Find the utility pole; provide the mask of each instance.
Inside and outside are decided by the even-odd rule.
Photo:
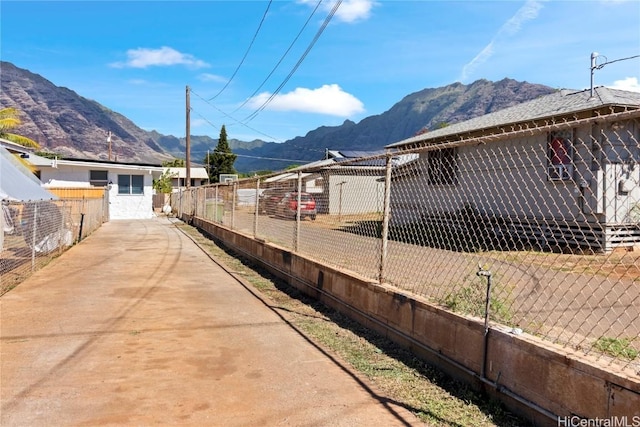
[[[186,87],[186,162],[185,160],[186,166],[186,188],[189,189],[190,187],[190,178],[191,180],[190,173],[190,89],[188,85]]]
[[[590,87],[591,85],[590,93],[590,97],[593,98],[594,96],[594,70],[600,70],[606,65],[617,62],[624,61],[631,59],[640,58],[640,55],[636,55],[629,57],[608,61],[607,56],[601,56],[605,58],[605,62],[601,63],[602,64],[597,65],[597,58],[602,55],[597,52],[592,52],[591,57],[591,63],[590,68],[591,76],[591,80]]]
[[[599,55],[598,52],[592,52],[591,56],[590,77],[590,98],[594,98],[594,70],[597,69],[596,60],[596,59]]]
[[[210,152],[208,148],[207,150],[206,162],[207,180],[207,184],[211,183],[210,182],[210,162],[209,164]]]
[[[108,133],[107,139],[108,147],[108,160],[111,161],[112,149],[111,150],[112,134],[110,130]]]

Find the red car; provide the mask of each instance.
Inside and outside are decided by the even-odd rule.
[[[272,215],[276,213],[276,209],[278,204],[286,193],[286,190],[279,188],[267,188],[260,194],[258,202],[258,210],[259,214],[268,215]]]
[[[276,207],[275,215],[290,218],[295,218],[297,212],[298,192],[289,192],[284,195],[278,203]],[[301,193],[300,196],[301,203],[300,208],[300,218],[301,220],[308,217],[315,221],[317,213],[316,206],[316,202],[313,196],[308,193]]]

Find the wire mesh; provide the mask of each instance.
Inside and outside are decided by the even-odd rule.
[[[488,273],[493,281],[489,312],[490,321],[511,327],[640,373],[640,113],[621,116],[613,114],[583,123],[542,125],[537,129],[509,132],[499,138],[476,137],[456,142],[451,141],[349,161],[329,162],[272,175],[191,190],[193,195],[173,196],[200,200],[202,217],[284,247],[314,259],[411,292],[458,313],[484,318]]]
[[[107,207],[106,199],[73,199],[65,200],[20,202],[2,201],[2,241],[0,247],[0,295],[10,290],[35,271],[41,268],[76,242],[87,236],[100,227],[107,217],[106,211]]]

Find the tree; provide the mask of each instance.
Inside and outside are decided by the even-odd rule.
[[[208,167],[210,182],[214,183],[219,182],[219,174],[238,174],[233,166],[237,156],[233,154],[227,140],[227,135],[225,125],[222,125],[219,138],[218,143],[214,151],[205,157],[204,162]]]
[[[162,193],[167,194],[172,192],[172,179],[176,177],[176,173],[170,173],[169,169],[166,169],[159,178],[153,181],[152,186],[158,193]]]
[[[162,162],[162,166],[167,167],[185,167],[186,162],[184,159],[174,158],[173,160],[167,161]]]
[[[26,147],[36,148],[40,148],[39,144],[35,141],[26,137],[9,132],[18,127],[21,123],[19,116],[19,112],[16,108],[6,108],[0,109],[0,137]]]

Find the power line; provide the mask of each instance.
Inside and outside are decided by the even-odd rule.
[[[269,98],[257,109],[243,120],[243,123],[253,120],[275,97],[286,84],[302,63],[321,35],[326,28],[341,4],[342,0],[335,1],[336,2],[312,41],[284,81],[283,81]]]
[[[255,96],[277,69],[293,47],[317,11],[323,0],[319,0],[312,12],[296,36],[287,49],[273,68],[267,76],[254,92],[238,107],[233,111],[236,112],[244,106]]]
[[[190,93],[196,96],[215,109],[226,117],[230,119],[234,122],[252,131],[271,139],[272,140],[278,142],[285,142],[281,140],[251,127],[245,123],[241,122],[214,105],[206,99],[196,93],[192,89]],[[204,120],[215,128],[219,129],[209,121],[196,112],[199,116],[203,118]]]
[[[238,154],[231,152],[232,153],[222,152],[218,152],[215,154],[222,156],[233,156],[237,157],[250,158],[264,160],[280,161],[287,162],[299,162],[308,163],[310,160],[292,159],[277,158],[271,157],[257,156]],[[314,150],[317,151],[319,150]]]
[[[240,64],[229,81],[221,90],[221,91],[212,98],[206,99],[192,91],[190,92],[236,123],[249,129],[274,141],[283,142],[283,141],[249,126],[247,122],[253,120],[276,96],[290,79],[306,57],[326,28],[342,2],[342,0],[336,2],[312,41],[289,74],[269,98],[254,112],[242,121],[236,119],[209,102],[217,97],[228,85],[233,78],[244,61],[263,23],[272,1],[270,0],[259,27],[251,43]],[[234,112],[243,106],[255,95],[271,76],[291,49],[316,12],[323,0],[319,0],[315,8],[294,40],[270,73],[253,94],[239,107]],[[216,128],[211,122],[198,113],[196,113],[200,116],[209,124]]]
[[[217,130],[221,130],[220,129],[219,127],[215,125],[202,115],[198,112],[194,110],[193,111],[193,107],[191,110],[196,113],[199,117],[210,125]]]
[[[269,157],[253,156],[248,155],[234,154],[238,157],[242,157],[258,159],[265,160],[281,161],[290,162],[302,162],[306,163],[310,161],[308,160],[301,160],[291,159],[273,158]]]
[[[270,0],[267,5],[267,7],[265,11],[258,27],[254,35],[252,40],[247,49],[243,57],[234,72],[230,78],[221,90],[215,95],[208,100],[212,100],[219,96],[228,86],[234,78],[247,57],[249,52],[251,49],[264,22],[268,12],[272,3],[272,0]]]
[[[625,58],[618,59],[610,61],[608,61],[607,57],[603,55],[600,55],[604,57],[606,62],[605,62],[593,67],[593,68],[597,69],[601,69],[606,65],[617,62],[627,60],[636,58],[640,57],[640,55],[637,55]]]

